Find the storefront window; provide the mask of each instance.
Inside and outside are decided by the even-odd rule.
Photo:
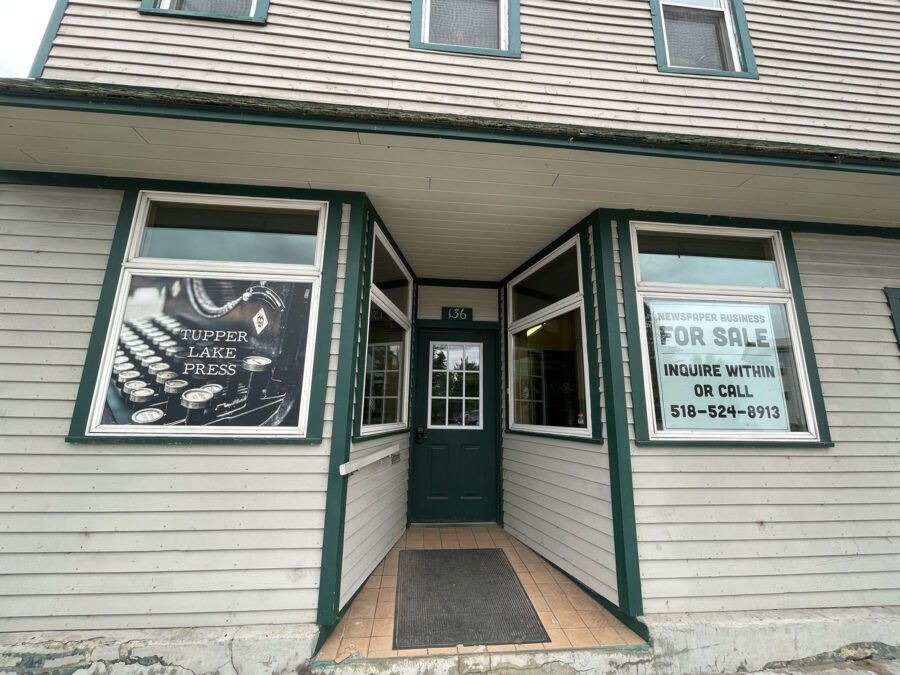
[[[125,258],[92,409],[88,435],[243,436],[303,436],[306,430],[312,356],[320,283],[326,209],[323,203],[280,200],[143,192],[138,200],[134,229]]]
[[[402,428],[406,426],[409,373],[409,338],[411,323],[412,279],[380,228],[376,224],[370,285],[370,300],[361,415],[361,433],[365,435]]]
[[[651,438],[678,440],[814,440],[814,416],[780,235],[776,232],[634,223],[632,232],[636,255],[635,273],[639,306],[645,333],[641,336]]]
[[[586,377],[586,360],[584,312],[581,284],[580,247],[576,239],[510,282],[508,295],[511,311],[509,328],[510,390],[511,429],[515,430],[564,433],[570,435],[589,435],[591,422]]]

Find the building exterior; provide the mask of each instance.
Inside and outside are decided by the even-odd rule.
[[[900,261],[900,9],[893,0],[790,2],[761,0],[613,0],[593,3],[544,0],[227,0],[60,0],[30,79],[0,81],[1,433],[0,626],[6,668],[47,672],[59,664],[114,663],[131,640],[142,644],[121,662],[148,668],[203,661],[208,672],[283,672],[307,665],[361,588],[412,522],[497,522],[650,641],[649,653],[609,652],[621,672],[691,673],[754,670],[867,641],[889,656],[900,634]]]

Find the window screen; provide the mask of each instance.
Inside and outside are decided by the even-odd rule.
[[[167,5],[166,0],[158,0],[156,7],[178,10],[198,12],[209,14],[218,14],[232,16],[251,16],[253,9],[253,0],[173,0]]]
[[[735,66],[732,61],[724,13],[720,11],[708,11],[677,6],[665,6],[664,11],[666,37],[670,66],[718,70],[733,70]]]
[[[495,49],[500,49],[500,0],[431,0],[428,42],[432,43]]]

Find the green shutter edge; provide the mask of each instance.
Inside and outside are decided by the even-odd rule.
[[[793,232],[821,232],[817,229],[808,229],[809,223],[792,223],[755,219],[632,211],[600,211],[617,224],[627,331],[628,335],[639,335],[642,330],[637,303],[630,229],[630,221],[644,221],[740,228],[753,228],[775,230],[781,233],[807,373],[810,386],[810,394],[816,418],[819,441],[684,441],[650,440],[647,413],[647,396],[642,375],[643,361],[639,340],[629,340],[627,348],[632,375],[631,379],[636,445],[643,446],[690,447],[821,448],[833,447],[814,349],[792,237]],[[822,234],[847,234],[839,230],[834,232],[825,224]],[[867,236],[887,236],[900,239],[900,228],[889,235],[871,234]],[[853,234],[862,234],[854,229]],[[635,374],[636,367],[642,369]]]
[[[352,434],[354,374],[357,346],[356,331],[362,298],[362,279],[365,239],[364,225],[365,199],[359,196],[351,202],[344,290],[340,324],[338,361],[327,486],[318,605],[316,622],[320,627],[318,650],[339,621],[340,595],[348,476],[340,476],[339,467],[349,460]]]
[[[365,239],[363,274],[361,280],[363,293],[360,310],[357,358],[355,369],[353,442],[362,442],[397,435],[405,434],[410,430],[412,415],[412,406],[408,399],[407,404],[407,425],[381,433],[362,435],[362,409],[364,401],[365,371],[368,341],[368,320],[371,291],[371,272],[374,262],[375,225],[378,225],[393,250],[412,279],[413,298],[416,294],[417,278],[413,269],[397,244],[386,225],[370,201],[366,197],[365,204],[364,233]],[[414,332],[415,305],[410,307],[411,316],[410,339],[410,359],[412,359]],[[412,394],[412,377],[410,372],[405,375],[409,379],[407,391],[411,400]]]
[[[599,314],[601,329],[600,351],[603,371],[605,404],[607,413],[608,449],[619,609],[635,618],[643,613],[640,575],[627,413],[627,398],[619,319],[612,233],[612,217],[597,211],[592,219],[596,271],[601,310]],[[647,639],[646,633],[638,633]]]
[[[53,42],[57,35],[60,27],[68,4],[68,0],[57,0],[51,13],[41,41],[38,47],[35,57],[28,75],[32,79],[39,79],[49,57]]]
[[[885,292],[892,316],[895,331],[898,343],[898,347],[900,347],[900,288],[885,288]]]
[[[270,438],[130,436],[99,437],[87,435],[89,416],[113,304],[121,276],[121,271],[139,190],[155,190],[200,193],[210,195],[231,195],[319,200],[328,202],[328,216],[318,312],[318,326],[332,326],[340,237],[342,204],[360,201],[362,194],[315,190],[163,181],[143,181],[136,179],[125,188],[121,185],[105,186],[124,190],[123,197],[104,276],[94,322],[66,442],[94,444],[217,445],[309,445],[321,443],[331,344],[331,330],[317,330],[312,367],[309,372],[311,380],[309,412],[306,435],[302,438]],[[0,182],[73,186],[70,176],[60,182],[47,173],[41,182],[29,177],[24,180],[10,180],[9,172],[0,172]],[[82,187],[99,187],[90,178]]]
[[[142,14],[167,16],[238,23],[262,25],[266,25],[269,5],[269,0],[257,0],[255,11],[252,16],[244,16],[176,9],[162,9],[155,6],[158,0],[142,0],[138,11]]]
[[[589,216],[576,224],[554,240],[507,275],[501,282],[500,292],[506,300],[510,281],[521,273],[576,237],[580,248],[581,268],[579,272],[582,289],[584,314],[586,318],[593,316],[594,309],[591,279],[590,258],[590,249],[587,245],[587,232],[592,222]],[[599,395],[598,365],[592,356],[597,354],[596,334],[585,326],[588,375],[587,387],[592,421],[591,436],[568,435],[562,432],[539,432],[514,429],[510,428],[511,418],[511,411],[507,409],[503,432],[512,435],[559,439],[573,442],[596,443],[603,443],[603,433]],[[505,349],[509,350],[508,318],[504,301],[503,330],[500,337],[504,340]],[[502,394],[504,398],[504,407],[508,408],[508,384],[505,380]],[[500,365],[504,374],[508,368],[509,355],[507,352],[507,362]]]
[[[729,8],[736,31],[737,47],[741,61],[740,68],[735,70],[703,69],[686,67],[670,66],[667,60],[661,4],[660,0],[649,0],[651,11],[651,21],[653,33],[657,65],[660,72],[676,74],[758,79],[759,75],[753,51],[748,24],[742,0],[728,0]]]
[[[517,59],[521,57],[521,37],[519,0],[508,0],[508,49],[502,49],[482,48],[426,42],[422,37],[423,32],[424,2],[427,0],[412,0],[409,44],[411,48],[426,50],[448,52],[478,56],[485,56]]]

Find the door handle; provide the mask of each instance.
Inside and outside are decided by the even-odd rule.
[[[420,444],[424,443],[426,439],[425,431],[423,427],[417,427],[415,435],[415,443]]]

